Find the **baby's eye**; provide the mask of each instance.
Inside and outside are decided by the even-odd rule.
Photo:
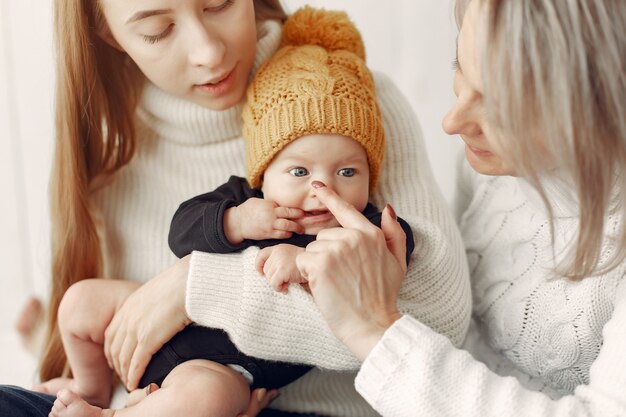
[[[309,173],[307,169],[303,167],[295,167],[297,168],[293,168],[288,172],[292,175],[296,177],[302,177],[308,175]]]
[[[355,175],[356,171],[354,168],[343,168],[338,171],[338,175],[346,177],[351,177]]]

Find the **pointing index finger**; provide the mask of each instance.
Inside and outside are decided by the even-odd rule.
[[[320,181],[313,181],[311,184],[318,198],[335,217],[338,222],[344,227],[362,230],[371,226],[371,223],[353,206],[338,196],[335,192]]]

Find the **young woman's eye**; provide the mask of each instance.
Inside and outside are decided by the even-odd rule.
[[[292,175],[296,177],[303,177],[309,174],[308,170],[306,168],[300,167],[295,167],[297,168],[293,168],[288,172]]]
[[[351,177],[355,175],[356,171],[354,168],[343,168],[338,171],[338,175],[340,176],[347,177]]]
[[[206,7],[205,10],[207,12],[211,12],[213,13],[221,11],[227,8],[233,4],[235,0],[226,0],[214,6]]]
[[[154,35],[142,35],[144,39],[144,41],[150,44],[153,44],[158,42],[165,38],[171,31],[173,27],[173,25],[169,25],[165,30],[158,34]]]

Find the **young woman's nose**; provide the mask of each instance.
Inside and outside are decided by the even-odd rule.
[[[188,46],[189,50],[189,62],[194,66],[203,66],[211,69],[218,68],[223,64],[226,53],[226,46],[218,33],[215,33],[200,23],[192,30]]]
[[[450,135],[457,135],[462,134],[468,136],[476,136],[482,134],[482,129],[480,123],[480,119],[477,114],[478,110],[475,108],[475,104],[466,101],[458,97],[453,106],[445,116],[442,122],[443,130]]]

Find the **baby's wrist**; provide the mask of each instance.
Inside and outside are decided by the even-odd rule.
[[[228,209],[224,212],[224,232],[226,237],[230,243],[235,245],[243,242],[244,238],[241,228],[239,208],[235,206]]]

